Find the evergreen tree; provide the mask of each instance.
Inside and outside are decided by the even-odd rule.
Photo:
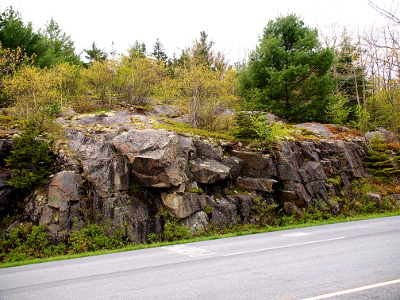
[[[271,110],[279,115],[294,121],[322,120],[324,116],[320,114],[327,104],[327,97],[332,91],[332,81],[328,73],[333,63],[334,55],[332,49],[322,48],[318,40],[317,30],[305,26],[303,21],[293,14],[269,22],[264,31],[256,50],[251,53],[248,64],[240,73],[240,87],[243,96],[250,102],[258,102],[265,108]]]
[[[85,51],[87,55],[84,57],[90,61],[89,64],[91,64],[96,61],[102,61],[107,59],[107,53],[102,49],[98,48],[95,42],[92,43],[92,48],[86,49],[84,49],[84,53]]]
[[[39,63],[42,66],[50,67],[64,62],[80,65],[81,63],[79,56],[75,52],[74,42],[72,40],[70,36],[63,32],[55,20],[51,19],[47,24],[45,30],[41,33],[45,38],[46,46],[47,50],[44,56],[37,59]]]
[[[153,48],[153,52],[151,53],[157,60],[162,61],[167,61],[167,54],[166,54],[163,46],[159,39],[158,37]]]
[[[8,49],[15,50],[19,48],[23,50],[28,57],[36,56],[35,63],[37,66],[41,66],[39,58],[44,56],[46,52],[46,45],[44,37],[40,33],[35,33],[31,23],[25,24],[22,20],[20,13],[16,11],[11,7],[9,7],[0,14],[0,42],[3,48]]]
[[[140,43],[137,39],[134,44],[130,46],[130,49],[128,49],[128,54],[130,59],[141,58],[147,57],[146,56],[146,47],[145,43]]]

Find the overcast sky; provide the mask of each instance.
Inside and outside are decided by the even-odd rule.
[[[202,0],[198,1],[178,0],[112,0],[108,1],[98,0],[0,0],[0,11],[11,5],[21,13],[24,22],[31,21],[36,28],[44,28],[46,23],[52,18],[57,22],[64,32],[71,36],[78,52],[90,47],[93,41],[109,52],[113,41],[118,53],[123,53],[137,40],[145,43],[150,53],[157,38],[162,42],[169,57],[192,44],[193,40],[199,37],[201,31],[205,31],[215,44],[215,49],[224,53],[232,63],[242,59],[256,46],[259,37],[268,21],[295,12],[307,25],[328,32],[333,24],[345,26],[351,30],[361,30],[366,27],[383,25],[384,19],[368,5],[368,0],[250,0],[243,1],[231,0]],[[371,0],[385,9],[397,8],[400,0]]]

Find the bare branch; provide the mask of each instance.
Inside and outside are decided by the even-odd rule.
[[[375,4],[370,0],[369,1],[369,5],[380,14],[384,17],[398,24],[400,24],[400,19],[393,14],[396,12],[396,11],[393,13],[390,11],[384,9],[380,7]]]

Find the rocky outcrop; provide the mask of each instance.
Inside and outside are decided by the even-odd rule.
[[[102,223],[109,232],[115,231],[137,243],[145,242],[150,233],[161,234],[165,215],[179,219],[178,224],[189,227],[192,232],[205,229],[210,222],[216,226],[233,226],[239,221],[246,223],[253,222],[252,209],[256,200],[277,206],[292,215],[301,215],[303,207],[328,207],[337,213],[340,208],[334,197],[351,193],[351,182],[367,175],[363,165],[366,144],[363,138],[348,141],[330,137],[331,125],[302,124],[310,129],[320,130],[320,139],[291,142],[282,142],[278,148],[267,153],[245,149],[229,143],[212,143],[199,138],[182,136],[165,130],[137,129],[128,124],[116,124],[117,120],[131,120],[132,113],[120,113],[115,115],[87,117],[77,120],[78,126],[66,129],[66,146],[60,154],[64,161],[63,170],[52,176],[44,193],[36,193],[31,201],[25,205],[25,217],[34,222],[48,226],[55,237],[60,238],[72,230],[90,222]],[[3,207],[2,196],[10,187],[4,174],[0,179],[0,211]],[[94,123],[112,127],[94,129],[85,125]],[[380,201],[376,195],[369,195],[373,201]]]

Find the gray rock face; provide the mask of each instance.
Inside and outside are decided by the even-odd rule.
[[[45,197],[36,197],[37,201],[26,206],[26,213],[33,221],[48,225],[52,232],[70,231],[78,220],[78,227],[90,221],[111,223],[112,228],[125,232],[126,236],[136,243],[145,242],[149,233],[161,234],[164,221],[161,211],[166,209],[170,217],[179,218],[181,226],[189,226],[193,232],[203,229],[210,221],[216,226],[234,226],[238,220],[247,223],[253,221],[252,210],[255,197],[277,204],[290,215],[302,215],[302,209],[312,205],[324,209],[328,207],[334,212],[339,212],[340,205],[331,198],[351,193],[351,182],[367,175],[362,163],[365,152],[363,142],[323,139],[316,141],[282,142],[279,148],[268,153],[239,150],[229,143],[217,145],[199,139],[161,130],[130,128],[126,131],[110,132],[86,129],[67,129],[69,151],[64,154],[75,166],[72,171],[60,172],[51,178]],[[99,123],[114,122],[111,115]],[[125,113],[114,118],[131,118],[130,114]],[[93,122],[87,119],[81,122]]]
[[[207,205],[207,195],[203,194],[191,193],[182,193],[184,194],[176,193],[170,194],[162,194],[162,199],[163,203],[170,211],[172,216],[180,218],[187,218],[195,212],[200,210]]]
[[[274,192],[273,185],[273,184],[278,182],[277,180],[265,178],[254,178],[238,177],[236,180],[236,184],[239,189],[242,189],[248,191],[261,191],[270,193]]]
[[[137,182],[146,187],[166,188],[173,186],[178,186],[187,180],[185,172],[187,165],[187,153],[188,149],[183,149],[181,145],[179,136],[173,133],[155,130],[132,130],[127,133],[122,134],[114,138],[113,144],[120,154],[128,158],[131,165],[132,173]],[[189,150],[194,151],[194,148]]]
[[[202,211],[197,211],[188,217],[184,219],[181,220],[178,224],[181,226],[185,227],[189,227],[190,232],[194,233],[193,234],[197,233],[197,232],[205,229],[209,223],[209,219],[206,213]]]
[[[224,199],[222,199],[222,200],[215,203],[211,221],[212,221],[215,226],[219,227],[228,226],[232,226],[236,224],[237,222],[236,218],[237,212],[237,207],[232,203]]]
[[[43,209],[39,220],[39,224],[48,226],[52,226],[53,230],[58,231],[68,231],[72,224],[83,220],[78,212],[80,197],[78,189],[78,184],[77,175],[71,171],[62,171],[53,176],[50,180],[47,189],[46,197],[47,199],[47,203],[43,205]]]
[[[229,176],[230,172],[230,168],[223,164],[216,161],[212,159],[201,159],[199,158],[190,162],[190,169],[196,181],[200,183],[207,184],[212,184],[218,181],[224,180]]]

